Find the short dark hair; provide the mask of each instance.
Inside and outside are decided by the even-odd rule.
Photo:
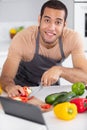
[[[46,7],[60,10],[64,10],[65,11],[65,15],[64,20],[66,21],[68,13],[66,6],[61,2],[57,0],[50,0],[46,2],[45,2],[41,8],[41,13],[40,14],[41,18],[42,18],[44,11]]]

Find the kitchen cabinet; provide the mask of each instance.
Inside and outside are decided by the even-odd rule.
[[[74,30],[80,33],[83,38],[84,49],[87,50],[87,0],[81,0],[77,1],[79,0],[75,0],[74,5]]]

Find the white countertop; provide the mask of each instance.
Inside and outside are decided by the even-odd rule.
[[[77,115],[75,119],[68,121],[64,121],[57,118],[55,116],[53,112],[54,111],[50,111],[50,112],[43,113],[43,116],[45,120],[48,127],[48,130],[66,130],[64,129],[69,130],[77,130],[75,129],[82,130],[86,130],[87,128],[87,112],[83,113]],[[45,97],[49,94],[56,92],[67,91],[71,91],[71,90],[70,86],[53,86],[49,87],[46,87],[44,88],[35,95],[37,97],[43,100],[44,102]],[[14,125],[17,125],[14,118],[16,117],[11,117],[9,118],[9,116],[5,114],[1,113],[3,115],[1,119],[0,117],[0,127],[5,124],[6,125],[7,125],[7,127],[5,126],[3,127],[8,129],[9,123],[11,126],[11,122],[13,119]],[[27,121],[21,119],[17,119],[20,124],[23,123],[27,125],[26,129],[23,124],[22,125],[21,127],[20,125],[21,129],[22,130],[29,130],[29,124],[27,122]],[[85,97],[87,95],[87,91],[85,91],[84,95],[81,97]],[[12,130],[18,130],[18,129],[14,129],[16,128],[12,126],[11,129]],[[43,129],[39,127],[40,130],[45,130]],[[0,130],[6,130],[1,128],[0,128]],[[6,117],[4,120],[4,116]],[[18,127],[16,126],[18,128],[20,127],[18,125]],[[5,121],[7,120],[10,119],[8,120],[10,121]],[[13,126],[13,123],[12,124]]]

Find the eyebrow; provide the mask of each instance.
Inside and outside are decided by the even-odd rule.
[[[62,21],[64,20],[60,18],[56,18],[56,20],[58,20]],[[44,16],[44,18],[48,18],[51,19],[49,16]]]

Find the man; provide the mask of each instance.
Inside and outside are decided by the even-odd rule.
[[[42,6],[40,15],[38,19],[39,25],[40,26],[32,26],[25,29],[17,34],[13,39],[11,45],[9,49],[8,56],[4,65],[3,68],[1,76],[1,82],[3,89],[7,92],[9,96],[14,96],[19,95],[20,91],[23,95],[24,93],[23,88],[20,86],[26,86],[24,85],[31,86],[38,86],[41,82],[44,86],[48,86],[52,85],[57,84],[60,77],[61,77],[73,83],[76,82],[82,82],[86,84],[87,82],[87,62],[84,53],[83,45],[82,40],[78,33],[66,27],[67,12],[67,8],[66,7],[62,2],[55,0],[49,0]],[[68,68],[61,66],[61,64],[71,53],[71,57],[72,55],[73,68]]]

